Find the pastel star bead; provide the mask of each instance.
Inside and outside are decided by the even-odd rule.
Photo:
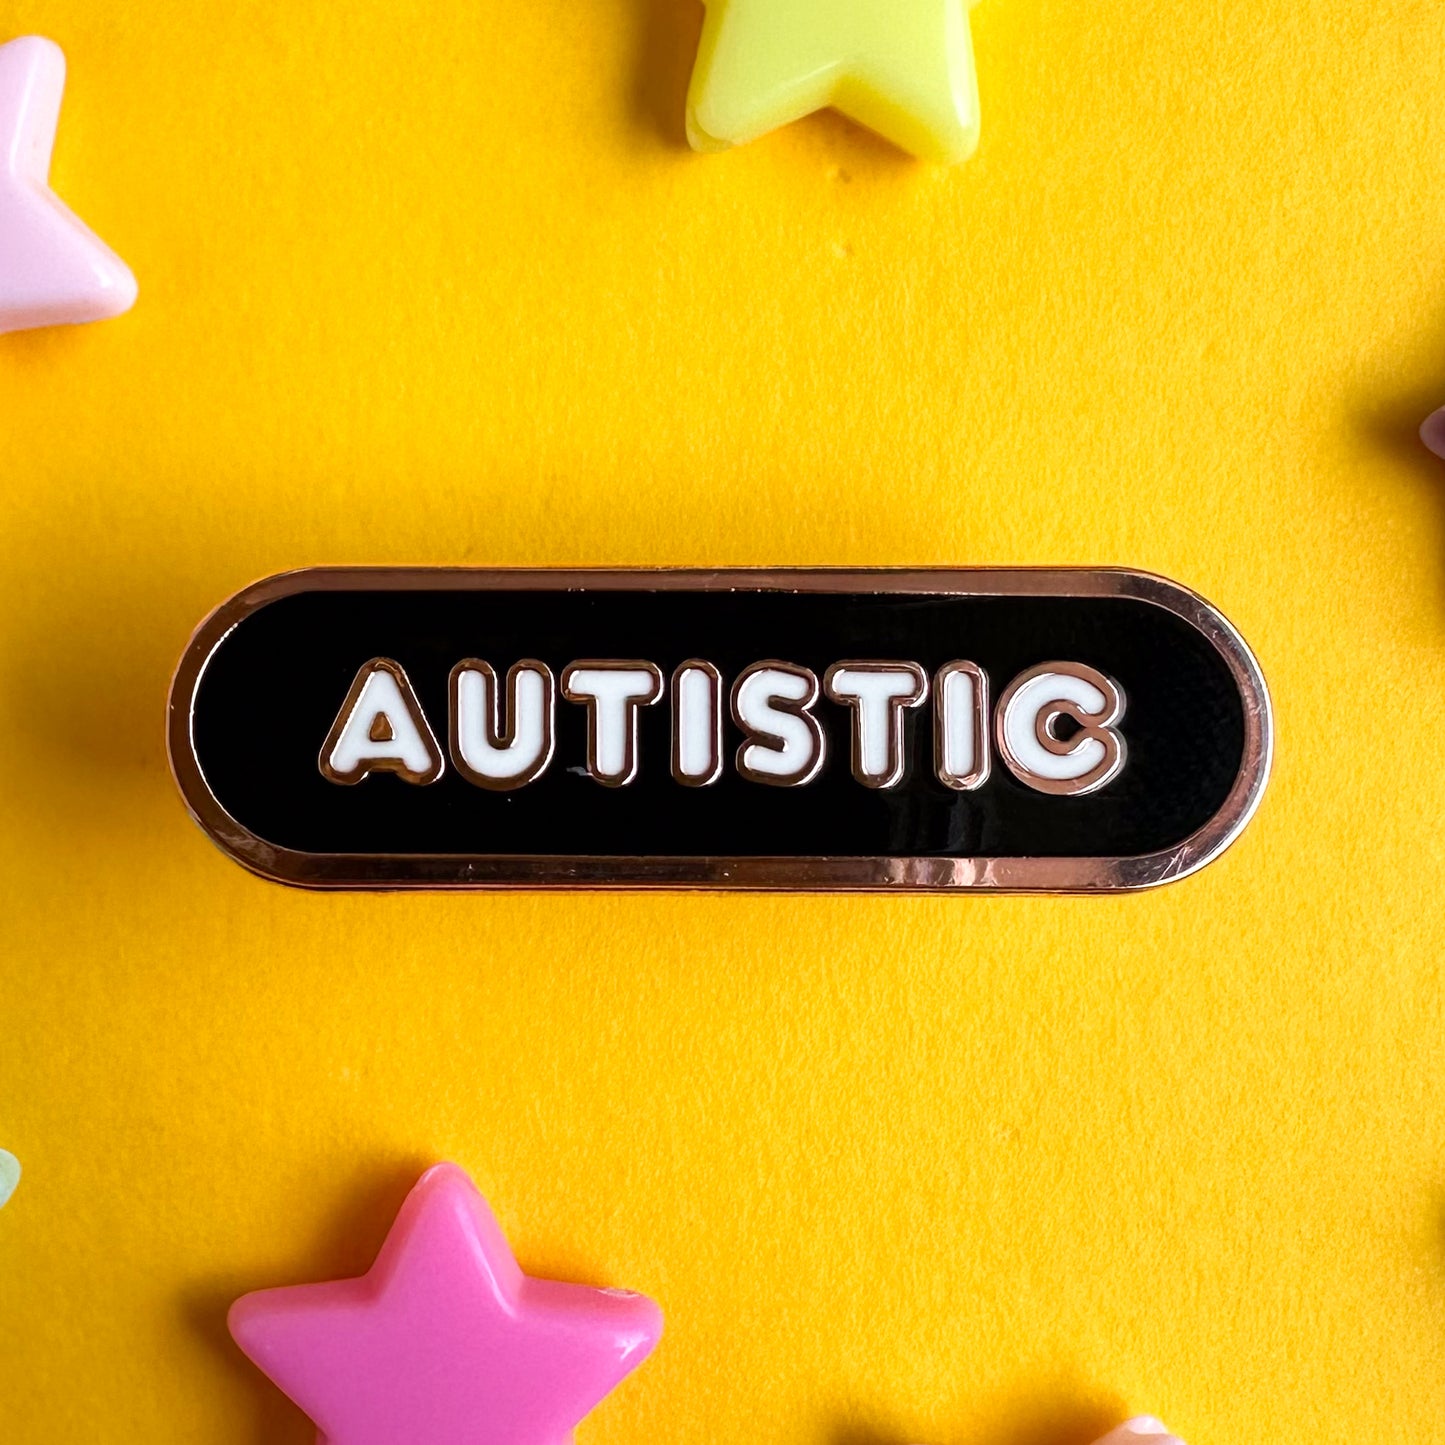
[[[746,142],[822,108],[831,107],[920,158],[949,163],[965,160],[976,148],[979,130],[979,104],[968,11],[974,0],[718,0],[706,0],[706,17],[687,102],[687,134],[695,150],[715,151]]]
[[[0,1149],[0,1209],[7,1203],[18,1185],[21,1175],[21,1167],[15,1156],[4,1149]]]
[[[242,1297],[230,1309],[228,1324],[240,1348],[316,1423],[320,1445],[565,1445],[577,1423],[651,1352],[663,1324],[658,1306],[642,1295],[531,1278],[522,1273],[485,1201],[463,1171],[445,1163],[428,1171],[408,1195],[371,1270],[360,1278],[262,1291]]]
[[[112,318],[128,310],[136,300],[137,286],[130,269],[61,202],[49,186],[49,171],[65,78],[65,59],[59,47],[51,40],[29,35],[0,46],[0,332]]]
[[[1420,435],[1426,446],[1438,456],[1445,458],[1445,408],[1441,408],[1430,415],[1421,426]]]
[[[1185,1445],[1182,1441],[1172,1435],[1160,1421],[1151,1416],[1140,1416],[1125,1422],[1100,1440],[1095,1445],[1138,1445],[1142,1441],[1152,1445]]]

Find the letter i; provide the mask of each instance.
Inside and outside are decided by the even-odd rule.
[[[681,664],[674,672],[672,679],[673,734],[672,739],[672,771],[677,781],[687,786],[701,787],[713,784],[721,774],[723,764],[722,741],[722,681],[720,673],[711,663],[696,658]]]

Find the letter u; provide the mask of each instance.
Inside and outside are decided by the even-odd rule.
[[[554,747],[555,681],[546,664],[530,658],[515,663],[507,674],[505,704],[500,697],[496,672],[487,662],[467,658],[453,668],[450,678],[450,751],[459,773],[477,786],[496,792],[520,788],[541,775],[550,763]]]

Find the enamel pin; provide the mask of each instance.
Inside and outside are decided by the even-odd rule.
[[[314,888],[676,887],[824,890],[1114,891],[1147,887],[1193,873],[1232,843],[1257,807],[1271,760],[1271,716],[1265,684],[1251,652],[1225,618],[1192,592],[1160,578],[1126,570],[723,571],[557,571],[318,569],[268,578],[227,601],[198,628],[173,679],[169,717],[170,763],[191,813],[221,849],[263,877]]]

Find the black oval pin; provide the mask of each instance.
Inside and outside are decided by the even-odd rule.
[[[1271,719],[1266,687],[1252,654],[1228,621],[1195,594],[1161,578],[1126,570],[572,571],[317,569],[269,578],[230,598],[197,629],[170,691],[169,746],[173,771],[190,811],[219,847],[263,877],[318,888],[673,887],[821,890],[1111,891],[1147,887],[1195,872],[1234,840],[1257,806],[1270,767]]]

